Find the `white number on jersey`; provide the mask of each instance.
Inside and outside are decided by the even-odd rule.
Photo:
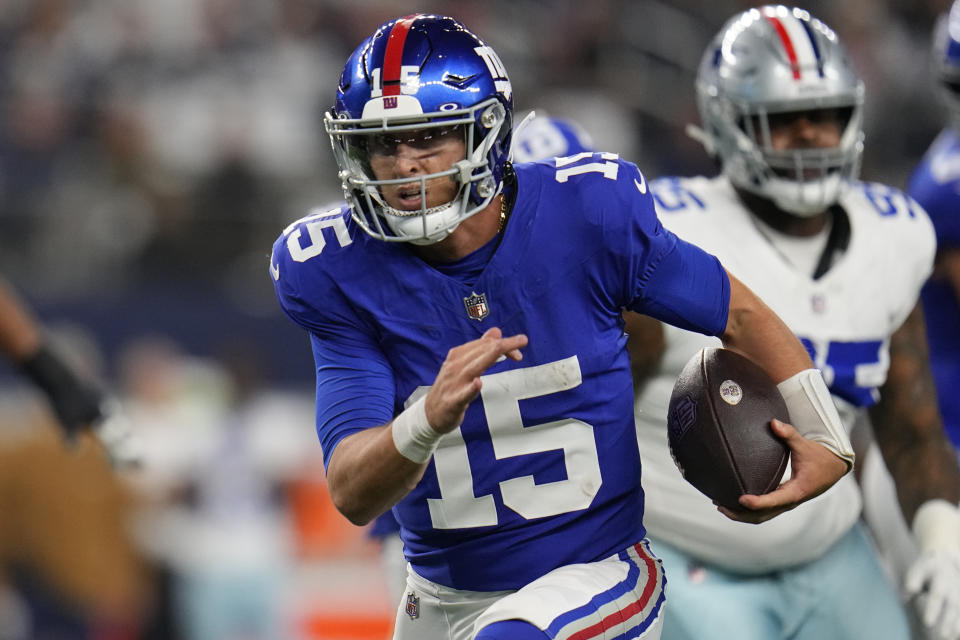
[[[915,211],[916,203],[908,196],[899,190],[879,183],[863,183],[863,191],[867,199],[881,216],[894,216],[905,212],[910,218],[914,218],[918,215]]]
[[[326,245],[323,230],[331,227],[340,246],[344,247],[352,243],[345,221],[341,214],[340,209],[336,208],[319,213],[310,215],[289,225],[282,233],[287,236],[286,245],[292,259],[297,262],[304,262],[320,254]],[[310,242],[304,247],[301,242],[301,231],[299,227],[300,223],[305,223]],[[271,272],[275,280],[280,280],[279,266],[271,263]]]
[[[567,474],[564,480],[537,484],[532,475],[503,480],[499,485],[505,506],[527,519],[556,515],[587,508],[600,489],[602,479],[592,425],[570,418],[538,425],[524,426],[519,408],[519,400],[565,391],[580,386],[582,379],[578,358],[573,357],[543,365],[482,376],[481,399],[486,417],[495,457],[501,459],[558,450],[563,450]],[[433,457],[441,498],[428,500],[432,524],[435,529],[465,528],[496,525],[498,521],[493,495],[474,496],[474,475],[460,427],[442,437]],[[405,403],[407,407],[428,391],[429,387],[423,386],[414,391]]]
[[[611,161],[618,160],[618,154],[605,152],[597,154],[593,152],[582,152],[574,155],[555,159],[557,170],[555,176],[557,182],[564,183],[572,176],[595,172],[603,174],[606,179],[617,180],[619,164]],[[575,164],[587,158],[592,158],[597,155],[608,162],[595,162]]]

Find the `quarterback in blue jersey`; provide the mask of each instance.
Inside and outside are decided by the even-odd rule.
[[[727,22],[703,53],[696,84],[702,140],[722,166],[717,177],[662,177],[650,183],[665,228],[711,252],[755,292],[799,335],[828,383],[846,429],[872,422],[876,442],[857,460],[867,502],[876,496],[874,479],[896,478],[896,488],[883,495],[883,513],[912,523],[914,553],[904,571],[903,592],[914,601],[932,638],[960,638],[960,473],[937,414],[918,297],[933,264],[934,238],[926,213],[906,195],[886,185],[859,182],[864,88],[834,31],[803,9],[767,5],[738,13]],[[637,395],[636,417],[647,497],[645,519],[648,534],[671,579],[662,638],[666,640],[799,640],[880,638],[906,640],[912,636],[898,585],[890,582],[861,521],[862,494],[852,475],[842,479],[826,494],[761,527],[748,527],[720,516],[710,501],[684,480],[670,456],[664,429],[672,385],[687,359],[703,347],[716,346],[716,339],[667,326],[661,332],[667,350]],[[646,319],[627,319],[632,340],[659,328]]]
[[[934,37],[934,57],[941,96],[950,113],[950,124],[938,136],[914,172],[908,188],[909,192],[928,212],[936,230],[938,250],[934,274],[924,288],[922,296],[931,351],[931,366],[939,392],[939,400],[945,426],[954,446],[960,450],[960,394],[955,392],[960,386],[960,2],[954,2],[950,12],[939,20]]]
[[[595,150],[590,135],[575,122],[538,112],[531,112],[515,127],[512,144],[512,161],[517,162],[530,162],[552,158],[570,156]],[[402,546],[399,536],[400,527],[391,509],[378,517],[370,526],[369,535],[380,543],[380,558],[385,579],[392,592],[396,586],[402,590],[406,581],[406,567],[403,561]]]
[[[662,229],[644,175],[611,153],[587,153],[514,167],[508,161],[512,136],[512,86],[494,50],[452,18],[417,14],[384,23],[351,54],[340,80],[335,106],[325,118],[347,199],[343,207],[312,213],[289,226],[275,243],[270,268],[282,309],[310,334],[317,371],[317,427],[333,503],[352,522],[363,525],[394,506],[410,570],[394,633],[397,639],[659,638],[665,577],[645,540],[640,464],[632,416],[633,392],[620,310],[629,308],[684,328],[722,337],[724,344],[753,358],[777,381],[794,380],[801,390],[791,410],[796,426],[773,422],[792,450],[794,477],[769,495],[741,497],[741,508],[725,514],[748,522],[763,522],[826,490],[853,467],[853,453],[835,410],[816,411],[827,389],[803,347],[776,315],[709,254]]]

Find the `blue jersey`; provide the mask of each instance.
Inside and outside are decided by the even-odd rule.
[[[620,311],[626,307],[713,336],[725,329],[730,294],[726,273],[714,257],[672,235],[659,224],[645,180],[635,166],[609,154],[582,154],[517,167],[517,200],[499,246],[478,265],[474,254],[439,270],[421,260],[407,245],[374,240],[355,227],[346,208],[310,215],[287,228],[274,247],[271,269],[281,305],[291,318],[310,332],[317,366],[317,428],[326,463],[340,440],[351,433],[387,422],[429,389],[449,349],[480,337],[489,327],[500,326],[505,336],[523,332],[530,338],[522,361],[497,362],[484,374],[481,395],[468,407],[462,426],[442,438],[421,482],[395,507],[407,556],[415,571],[429,580],[456,588],[483,591],[519,588],[556,567],[608,557],[643,537],[643,499],[633,418],[633,392]]]
[[[960,396],[955,391],[960,384],[960,304],[949,280],[934,275],[923,288],[922,298],[926,321],[932,369],[938,390],[940,407],[948,433],[955,446],[960,447]],[[937,138],[913,174],[909,186],[909,192],[926,210],[934,225],[939,249],[960,249],[960,135],[952,129],[946,129]]]

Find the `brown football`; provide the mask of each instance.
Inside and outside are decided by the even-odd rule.
[[[765,494],[778,486],[785,470],[790,448],[771,430],[770,421],[774,418],[789,423],[788,411],[776,385],[762,369],[748,358],[724,348],[704,348],[688,361],[675,383],[668,408],[668,441],[674,461],[687,481],[716,503],[736,509],[741,494]]]

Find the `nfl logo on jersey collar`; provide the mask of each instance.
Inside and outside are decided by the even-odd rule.
[[[811,299],[811,304],[813,312],[817,314],[822,314],[826,312],[826,298],[824,294],[820,293],[814,293]]]
[[[471,292],[471,295],[463,298],[465,306],[468,316],[472,319],[480,321],[489,315],[489,309],[485,293],[478,294],[475,292]]]

